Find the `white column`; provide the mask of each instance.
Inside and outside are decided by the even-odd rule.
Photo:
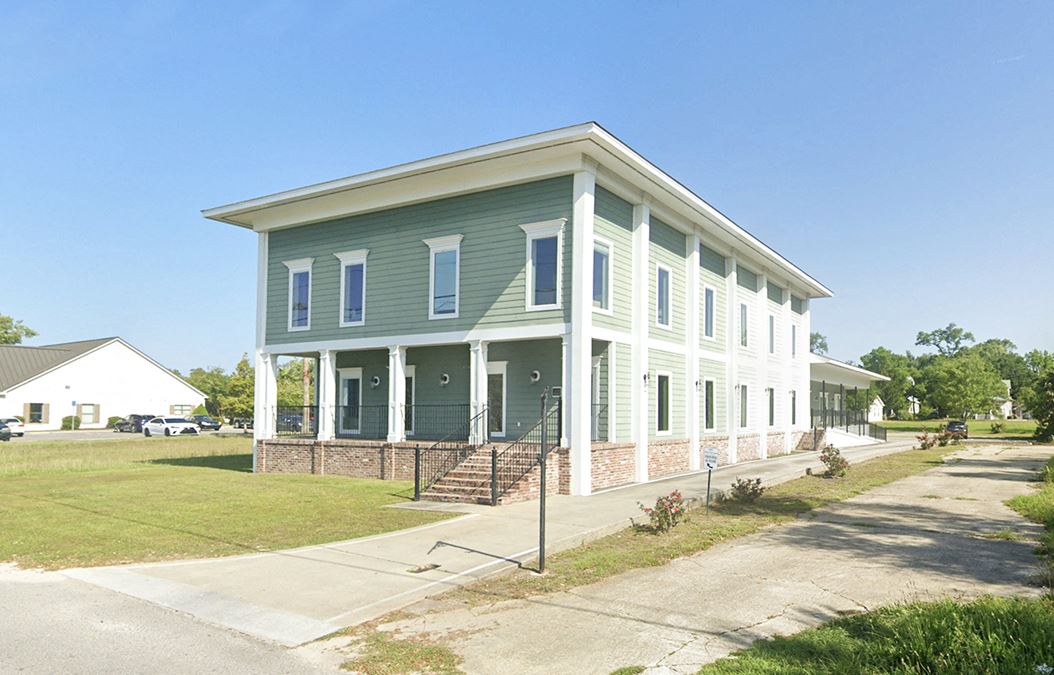
[[[405,348],[400,345],[389,346],[389,406],[387,442],[400,442],[405,440],[405,428],[403,423],[405,402],[405,373],[406,353]]]
[[[758,366],[760,390],[756,409],[762,414],[756,415],[759,437],[759,458],[767,459],[767,437],[770,430],[768,422],[768,390],[771,385],[769,379],[769,318],[769,310],[767,294],[767,275],[764,271],[759,278],[759,287],[757,291],[756,300],[757,311],[761,327],[759,345],[754,346],[758,351]]]
[[[570,409],[571,491],[575,495],[587,495],[591,493],[592,363],[592,289],[594,232],[595,176],[596,166],[587,159],[585,169],[574,173],[572,191],[572,249],[570,390],[564,389],[565,403]]]
[[[487,345],[486,341],[471,341],[470,346],[470,413],[473,418],[481,413],[488,406]],[[470,444],[481,444],[487,442],[487,420],[482,420],[470,430]]]
[[[729,463],[736,463],[738,459],[739,391],[737,356],[739,348],[739,315],[737,293],[737,257],[734,251],[726,261],[727,270],[726,281],[727,312],[726,331],[727,354],[726,393],[728,399],[726,418],[729,441]]]
[[[266,397],[263,377],[264,367],[262,356],[266,340],[267,290],[268,236],[267,232],[258,233],[257,270],[256,323],[255,364],[254,407],[253,472],[257,467],[257,454],[256,447],[258,439],[268,437],[263,435],[263,428],[266,415]]]
[[[277,356],[259,349],[256,354],[255,365],[254,427],[254,440],[269,439],[274,435],[277,397]]]
[[[687,251],[686,266],[686,305],[688,309],[686,364],[686,400],[689,447],[689,468],[694,471],[700,469],[700,407],[699,336],[699,258],[700,238],[697,230],[686,238]]]
[[[335,423],[337,408],[335,404],[336,390],[336,352],[332,350],[321,350],[319,354],[318,385],[318,411],[319,419],[317,440],[332,440],[335,436]]]
[[[571,375],[572,342],[570,332],[561,336],[561,385],[563,396],[561,403],[561,433],[560,446],[566,448],[570,447],[569,435],[571,411],[569,393],[572,387]]]
[[[648,481],[648,450],[651,421],[649,415],[649,361],[648,340],[650,327],[653,320],[649,306],[650,276],[650,197],[643,194],[641,203],[634,206],[633,215],[633,292],[632,305],[633,355],[631,384],[633,425],[633,437],[635,445],[635,481],[640,482]]]
[[[616,426],[617,414],[617,343],[613,342],[608,342],[607,375],[607,442],[612,443],[617,442]]]
[[[800,322],[798,341],[798,359],[800,364],[797,378],[799,397],[799,414],[807,417],[799,419],[799,424],[807,430],[811,428],[812,405],[811,386],[810,350],[811,336],[811,316],[810,312],[811,302],[807,297],[803,301],[803,311]]]
[[[793,377],[793,367],[790,343],[792,317],[790,301],[790,291],[789,287],[782,292],[781,300],[780,317],[783,333],[777,343],[777,353],[780,359],[781,368],[780,391],[777,395],[783,397],[784,406],[781,425],[784,433],[784,445],[783,454],[789,454],[791,447],[791,434],[793,430],[791,419],[790,392],[796,386]]]

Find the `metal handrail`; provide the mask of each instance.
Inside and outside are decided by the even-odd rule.
[[[486,441],[488,410],[484,408],[472,418],[444,436],[426,449],[415,448],[415,500],[420,500],[420,494],[428,489],[469,457],[473,455],[481,444]]]
[[[559,430],[560,406],[555,406],[544,414],[537,424],[518,439],[500,451],[492,450],[491,503],[496,506],[498,499],[510,489],[524,476],[540,463],[542,455],[547,454],[560,444]]]

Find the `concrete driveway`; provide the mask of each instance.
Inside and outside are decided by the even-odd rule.
[[[382,629],[444,642],[465,659],[463,667],[468,673],[608,673],[619,667],[641,665],[659,672],[693,673],[703,665],[763,638],[794,633],[839,616],[898,601],[988,594],[1038,596],[1039,563],[1033,552],[1042,529],[1004,506],[1004,500],[1030,490],[1028,483],[1051,454],[1050,448],[985,446],[966,449],[946,465],[884,486],[817,512],[794,523],[732,541],[662,567],[631,572],[572,591],[472,608],[439,599],[407,609],[418,617],[387,624]],[[1013,531],[1021,540],[986,539],[978,535]]]
[[[144,438],[142,434],[134,433],[116,433],[111,429],[87,430],[71,431],[43,431],[29,432],[23,437],[17,437],[10,439],[12,444],[46,441],[85,441],[96,440],[111,441],[140,440]],[[217,432],[202,432],[202,436],[212,435],[231,436],[250,436],[242,430],[224,426]]]
[[[206,621],[289,646],[313,640],[343,627],[363,622],[533,557],[537,550],[537,501],[493,508],[488,506],[420,504],[413,507],[455,510],[461,517],[413,529],[350,541],[283,551],[215,559],[146,564],[65,571],[68,576],[187,613]],[[548,550],[552,552],[628,526],[630,517],[639,517],[638,501],[649,502],[677,487],[687,496],[704,496],[707,476],[702,472],[619,489],[588,497],[552,497],[548,504]],[[803,475],[805,467],[821,467],[816,453],[808,453],[725,467],[714,472],[714,487],[727,487],[735,476],[762,477],[767,485]],[[844,454],[853,462],[909,448],[909,441],[849,449]]]

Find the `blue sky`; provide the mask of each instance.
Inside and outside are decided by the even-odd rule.
[[[833,357],[855,358],[877,345],[911,349],[916,331],[958,321],[979,337],[1006,336],[1023,348],[1054,348],[1054,313],[1050,299],[1054,227],[1054,2],[590,3],[231,2],[59,3],[0,3],[0,292],[0,313],[15,315],[41,333],[29,345],[119,334],[173,368],[232,364],[253,346],[255,236],[246,231],[201,219],[199,209],[589,119],[601,124],[836,292],[836,298],[813,303],[813,326],[828,336]]]

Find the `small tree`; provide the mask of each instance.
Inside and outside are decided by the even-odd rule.
[[[1032,400],[1032,412],[1034,417],[1038,422],[1035,434],[1036,439],[1043,442],[1049,442],[1054,440],[1054,370],[1049,370],[1038,380]]]
[[[828,351],[828,344],[826,336],[825,336],[818,332],[812,332],[810,335],[810,351],[815,354],[826,355]]]
[[[38,333],[22,323],[22,321],[16,320],[9,316],[0,314],[0,345],[9,345],[20,344],[24,339],[35,337]]]

